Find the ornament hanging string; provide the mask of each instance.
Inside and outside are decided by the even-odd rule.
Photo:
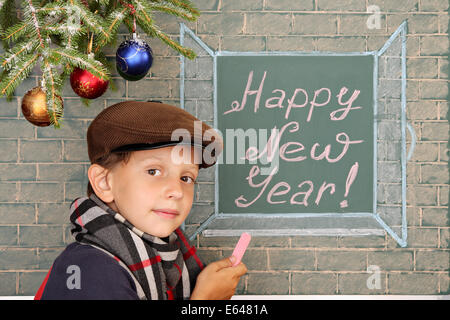
[[[130,8],[130,12],[133,18],[133,28],[132,33],[135,34],[136,30],[136,20],[135,16],[136,10],[132,4],[126,3],[121,0],[119,0],[122,5],[127,7]]]

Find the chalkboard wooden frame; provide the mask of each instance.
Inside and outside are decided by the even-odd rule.
[[[183,45],[186,35],[193,40],[212,58],[213,68],[213,81],[214,127],[218,128],[217,101],[217,57],[232,56],[372,56],[374,60],[373,81],[373,101],[375,118],[377,114],[377,108],[378,76],[379,60],[395,41],[401,40],[401,173],[401,228],[393,229],[377,212],[377,121],[374,122],[374,191],[373,212],[341,213],[290,213],[286,214],[278,213],[269,214],[249,213],[227,213],[219,212],[218,207],[220,197],[218,164],[215,168],[215,210],[193,233],[190,238],[195,238],[197,234],[201,233],[205,236],[238,236],[243,232],[248,232],[255,236],[298,236],[305,235],[328,236],[364,236],[371,235],[384,236],[385,232],[392,236],[399,245],[403,247],[407,246],[406,197],[406,163],[411,158],[415,144],[415,134],[413,128],[406,122],[406,45],[407,24],[405,20],[392,35],[380,50],[367,52],[348,52],[344,53],[330,52],[303,52],[299,51],[277,52],[245,52],[213,51],[188,28],[184,24],[180,23],[180,41]],[[187,61],[181,56],[180,89],[180,107],[185,108],[185,65]],[[410,131],[411,143],[408,155],[406,155],[406,129]],[[305,219],[309,219],[307,228],[303,227]],[[302,223],[297,223],[302,219]]]

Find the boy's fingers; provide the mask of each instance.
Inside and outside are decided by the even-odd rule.
[[[213,264],[217,267],[217,271],[218,270],[228,267],[231,267],[232,265],[232,259],[235,257],[227,257],[220,260],[213,262]]]
[[[241,262],[236,266],[234,267],[236,274],[240,277],[245,274],[246,274],[248,270],[245,264]]]

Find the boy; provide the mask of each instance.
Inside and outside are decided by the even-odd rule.
[[[88,196],[75,199],[70,206],[72,227],[71,231],[76,241],[68,246],[56,259],[34,299],[229,299],[233,295],[240,278],[247,270],[244,263],[232,268],[233,257],[223,259],[205,266],[196,253],[195,248],[189,245],[183,233],[179,228],[191,210],[194,194],[194,184],[200,168],[206,168],[214,164],[223,147],[221,138],[213,129],[187,112],[177,107],[154,102],[124,101],[109,107],[99,113],[89,126],[87,134],[88,152],[91,163],[88,173]],[[179,135],[173,133],[180,129],[189,136],[189,141],[185,136],[180,142]],[[205,151],[212,148],[209,158],[205,155]],[[201,124],[201,138],[197,125]],[[210,135],[214,139],[206,140]]]

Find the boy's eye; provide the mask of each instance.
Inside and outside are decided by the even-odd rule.
[[[193,183],[195,183],[195,181],[192,177],[188,176],[183,176],[182,179],[184,182]]]
[[[162,172],[158,169],[150,169],[146,171],[151,175],[160,175],[161,173]]]

